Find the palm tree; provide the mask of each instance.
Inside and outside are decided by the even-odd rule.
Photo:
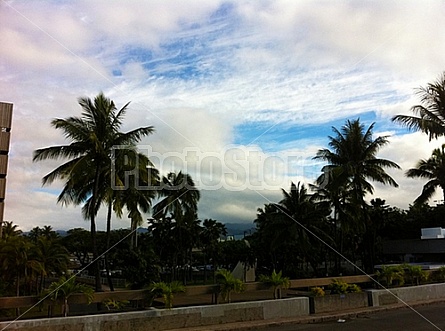
[[[200,235],[201,239],[200,242],[203,248],[205,267],[207,264],[207,260],[209,256],[212,260],[213,266],[213,273],[216,269],[216,257],[218,249],[218,240],[223,236],[227,235],[227,231],[225,225],[215,220],[211,219],[205,219],[202,225],[202,229]],[[204,282],[208,281],[207,280],[207,267],[204,268]]]
[[[413,202],[416,204],[420,204],[424,203],[432,197],[438,187],[442,189],[444,200],[445,198],[445,144],[438,148],[433,150],[432,154],[429,159],[422,159],[418,161],[415,168],[410,169],[406,172],[406,176],[412,178],[424,178],[429,181],[424,185],[421,195]]]
[[[79,98],[79,105],[84,109],[80,117],[71,117],[64,119],[55,119],[50,123],[54,128],[62,130],[66,138],[71,140],[70,144],[44,148],[34,151],[33,161],[40,161],[48,159],[70,159],[42,178],[43,185],[50,184],[57,179],[63,180],[65,185],[58,198],[58,202],[65,204],[84,204],[83,216],[90,219],[93,260],[96,282],[96,290],[101,290],[99,267],[97,261],[98,257],[96,238],[96,223],[95,219],[100,206],[105,199],[104,184],[110,182],[106,180],[113,172],[114,159],[113,154],[116,148],[134,150],[136,143],[143,137],[152,133],[154,129],[150,126],[142,127],[125,133],[119,132],[128,103],[118,111],[113,101],[100,94],[93,101],[88,98]]]
[[[73,294],[80,293],[86,296],[89,305],[92,301],[94,296],[94,292],[92,288],[84,284],[76,283],[76,279],[72,275],[69,279],[63,276],[56,282],[51,283],[44,298],[49,297],[54,301],[62,301],[62,313],[64,317],[67,317],[69,313],[69,299]]]
[[[38,293],[43,289],[44,281],[45,277],[53,274],[58,276],[66,272],[68,267],[69,260],[69,256],[68,252],[65,247],[61,244],[59,239],[53,239],[43,236],[38,238],[36,243],[33,248],[31,255],[32,258],[39,263],[40,269],[40,283],[37,289]]]
[[[272,274],[268,276],[269,275],[260,275],[259,280],[259,281],[263,283],[267,286],[272,288],[273,290],[273,295],[274,299],[281,299],[281,289],[285,289],[289,288],[290,284],[290,281],[288,277],[283,277],[282,275],[282,271],[278,272],[277,274],[275,270],[273,270]]]
[[[14,237],[18,236],[22,234],[22,232],[19,228],[18,230],[18,225],[12,223],[14,222],[11,221],[4,221],[3,223],[2,238],[0,238],[1,239],[6,239],[10,237]]]
[[[425,87],[418,88],[417,93],[420,98],[420,104],[412,107],[411,110],[415,116],[403,115],[396,115],[391,119],[411,129],[417,130],[422,132],[428,134],[430,141],[437,138],[445,135],[445,73],[434,82],[429,84]]]
[[[390,168],[401,169],[398,165],[392,161],[384,159],[377,158],[377,154],[381,148],[388,144],[388,136],[381,136],[373,139],[373,130],[375,123],[372,123],[366,131],[358,119],[353,121],[348,120],[340,130],[333,128],[336,137],[329,137],[329,146],[333,149],[320,149],[314,158],[323,160],[328,162],[324,169],[328,172],[333,171],[336,173],[335,178],[337,185],[351,191],[354,204],[360,207],[365,206],[364,197],[366,193],[373,193],[374,189],[368,180],[399,187],[394,179],[385,172],[384,168]]]
[[[326,240],[331,240],[323,229],[326,225],[326,221],[329,211],[324,204],[319,204],[314,200],[313,195],[309,194],[304,184],[298,183],[295,185],[292,181],[289,193],[282,188],[283,199],[277,205],[279,216],[284,224],[282,228],[276,230],[282,235],[275,238],[281,240],[289,236],[296,241],[300,252],[302,252],[304,259],[308,260],[314,270],[316,270],[319,261],[316,253],[319,246],[319,241],[314,236],[321,237]]]
[[[173,302],[174,294],[187,291],[184,285],[177,281],[174,281],[170,283],[161,282],[153,283],[150,287],[151,292],[156,296],[162,296],[164,300],[165,306],[165,308],[170,309],[173,307]]]
[[[316,180],[314,185],[309,185],[314,192],[313,200],[325,205],[325,208],[333,210],[328,220],[330,227],[329,231],[333,240],[331,243],[341,255],[334,254],[335,270],[336,274],[340,274],[340,257],[344,255],[345,242],[348,236],[359,230],[360,226],[354,220],[357,213],[356,206],[352,205],[351,192],[348,188],[348,183],[341,183],[338,178],[341,169],[334,169],[328,170],[323,166],[322,173]]]
[[[392,177],[385,172],[385,168],[390,168],[401,169],[398,165],[392,161],[385,159],[377,158],[377,154],[381,148],[388,144],[388,136],[381,136],[373,139],[373,134],[374,122],[367,130],[358,119],[353,121],[348,120],[341,130],[334,128],[335,137],[329,137],[329,146],[333,149],[320,149],[316,154],[315,159],[319,159],[329,162],[324,168],[325,170],[323,176],[329,176],[327,181],[321,177],[316,181],[322,182],[332,191],[337,189],[341,189],[348,193],[344,195],[347,199],[350,205],[349,209],[350,211],[349,215],[353,215],[352,220],[355,224],[350,227],[355,231],[354,240],[360,240],[361,236],[366,230],[366,225],[368,221],[367,208],[368,206],[365,201],[365,195],[369,193],[372,194],[374,189],[369,180],[397,187],[399,186]],[[367,265],[366,268],[371,270],[373,266]],[[352,248],[352,254],[355,255],[355,250]],[[365,264],[371,262],[364,259]]]
[[[224,301],[231,303],[231,292],[240,293],[245,290],[245,284],[239,279],[235,278],[231,272],[225,269],[220,269],[217,273],[217,281],[219,285],[219,290]]]
[[[133,248],[137,246],[137,228],[143,223],[144,219],[141,212],[146,213],[150,211],[152,205],[152,201],[156,196],[159,185],[159,174],[147,156],[140,153],[132,153],[135,157],[126,159],[126,165],[122,167],[122,171],[126,171],[126,168],[130,167],[130,169],[138,169],[137,176],[133,175],[128,176],[128,182],[127,189],[120,191],[116,198],[119,203],[116,203],[115,208],[116,212],[120,207],[123,206],[128,210],[128,216],[131,220],[131,232],[133,233],[130,247]]]
[[[165,218],[168,214],[177,221],[181,221],[185,215],[191,215],[196,216],[197,210],[197,205],[200,198],[200,194],[195,185],[191,176],[181,172],[177,173],[172,172],[163,177],[161,185],[160,196],[165,197],[153,207],[153,217],[157,219]]]
[[[178,265],[184,267],[193,247],[197,244],[199,229],[199,221],[197,217],[198,202],[200,198],[200,194],[191,176],[180,171],[179,173],[172,172],[162,179],[161,187],[159,194],[162,198],[153,208],[153,218],[162,222],[167,222],[170,226],[169,234],[172,235],[175,250],[173,258],[173,266],[175,271]],[[184,282],[185,280],[185,272],[184,274]]]
[[[27,276],[30,265],[29,252],[30,254],[31,244],[27,238],[23,236],[10,236],[0,244],[0,266],[3,271],[4,275],[10,277],[12,282],[15,284],[15,288],[16,296],[20,296],[20,287],[22,279]]]

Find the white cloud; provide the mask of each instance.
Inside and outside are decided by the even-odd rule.
[[[192,147],[204,152],[219,152],[238,139],[237,124],[255,128],[252,123],[265,124],[246,139],[265,150],[262,155],[301,155],[301,161],[308,160],[328,141],[327,137],[290,135],[275,137],[267,130],[275,125],[323,125],[373,111],[380,131],[398,132],[389,119],[396,114],[408,113],[411,106],[418,102],[412,90],[433,80],[444,70],[445,37],[435,32],[445,29],[442,18],[445,10],[441,1],[429,1],[428,6],[412,1],[401,4],[395,1],[359,2],[332,2],[248,1],[224,2],[204,1],[135,1],[122,3],[105,1],[47,2],[9,1],[0,4],[0,69],[1,100],[15,103],[7,187],[6,218],[28,228],[36,224],[82,225],[79,208],[61,208],[55,204],[56,194],[41,192],[41,177],[54,168],[56,162],[32,163],[32,152],[37,148],[65,143],[60,133],[49,126],[51,119],[80,115],[80,108],[75,100],[80,96],[93,97],[102,90],[120,106],[132,100],[123,130],[152,124],[157,132],[143,141],[159,153],[180,152]],[[213,213],[226,219],[248,219],[265,201],[254,191],[222,192],[204,192],[200,208],[208,218]],[[382,150],[382,155],[398,163],[405,169],[414,165],[417,159],[428,156],[435,142],[429,143],[424,135],[411,134],[391,137],[391,144]],[[420,191],[422,183],[405,177],[400,171],[393,174],[400,185],[399,189],[376,186],[376,196],[381,195],[391,204],[406,207]],[[301,172],[290,172],[282,181],[288,184],[292,180],[309,180],[316,176],[317,166],[311,164]],[[281,198],[278,187],[270,196],[275,202]],[[203,176],[209,176],[211,170],[203,167]]]

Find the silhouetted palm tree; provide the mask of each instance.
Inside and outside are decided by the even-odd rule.
[[[113,172],[114,151],[119,150],[134,149],[136,143],[143,137],[152,133],[154,129],[150,126],[139,128],[125,133],[119,132],[128,103],[118,111],[113,101],[100,94],[93,100],[86,98],[80,98],[79,103],[83,111],[80,117],[71,117],[64,119],[55,119],[50,123],[54,128],[62,130],[66,138],[71,140],[70,144],[44,148],[34,151],[33,161],[39,161],[50,159],[70,159],[42,178],[43,185],[50,184],[56,179],[60,179],[65,182],[64,187],[58,198],[58,202],[66,204],[72,203],[77,204],[85,203],[83,213],[90,221],[94,266],[96,281],[96,290],[101,290],[99,267],[97,261],[98,256],[96,238],[96,216],[100,206],[106,195],[104,191],[104,181],[108,183],[107,179]]]
[[[161,187],[159,194],[162,198],[153,208],[153,217],[161,222],[167,222],[170,226],[169,230],[170,238],[173,238],[173,243],[175,248],[173,256],[173,265],[174,269],[173,278],[176,278],[175,272],[177,266],[181,266],[185,268],[186,261],[190,257],[192,248],[197,245],[197,241],[199,238],[199,222],[197,218],[198,202],[200,198],[200,194],[191,176],[180,171],[179,173],[172,172],[162,179]],[[186,278],[184,271],[184,283]]]
[[[409,169],[406,173],[407,177],[414,178],[423,178],[429,180],[424,186],[421,195],[413,202],[416,204],[421,204],[427,202],[432,196],[435,192],[437,188],[442,189],[443,196],[445,200],[445,144],[438,148],[433,150],[432,154],[429,159],[425,159],[419,160],[415,168]]]
[[[329,162],[325,167],[326,172],[335,171],[335,185],[351,191],[352,195],[351,199],[355,205],[362,207],[364,204],[364,198],[367,193],[373,193],[374,189],[369,180],[398,187],[394,179],[385,172],[385,168],[401,169],[395,162],[385,159],[377,158],[377,154],[381,148],[389,143],[387,136],[381,136],[373,139],[373,134],[374,122],[366,130],[358,119],[353,121],[348,121],[340,130],[333,128],[336,137],[329,137],[329,147],[333,150],[327,149],[320,149],[316,154],[315,159],[319,159]]]
[[[396,115],[391,119],[411,129],[417,130],[422,132],[428,134],[430,140],[445,136],[445,72],[441,77],[434,82],[429,84],[425,87],[418,88],[417,93],[420,98],[420,104],[412,107],[411,110],[414,114],[414,116],[404,115]]]
[[[216,269],[216,259],[218,248],[218,240],[223,236],[227,235],[227,231],[225,225],[215,220],[211,219],[205,219],[202,224],[202,227],[200,235],[201,239],[200,242],[203,248],[204,256],[204,265],[205,263],[204,272],[204,281],[207,281],[207,266],[209,256],[212,260],[213,268],[212,268],[214,273]]]
[[[335,137],[329,137],[329,149],[320,149],[314,158],[329,162],[324,168],[324,173],[317,179],[317,183],[330,192],[333,199],[336,195],[343,198],[342,204],[344,208],[337,202],[333,202],[338,211],[349,211],[345,215],[351,216],[345,219],[350,220],[347,224],[355,233],[354,240],[359,240],[362,234],[366,231],[365,227],[368,222],[367,207],[364,195],[373,193],[374,189],[370,181],[373,181],[397,187],[399,186],[392,177],[386,173],[385,168],[401,169],[395,162],[385,159],[378,158],[377,154],[381,148],[389,143],[387,136],[381,136],[374,139],[373,134],[374,122],[367,130],[358,119],[353,121],[348,120],[341,130],[334,128]]]

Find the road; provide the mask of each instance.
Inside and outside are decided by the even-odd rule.
[[[415,307],[415,311],[408,308],[398,309],[371,314],[364,315],[353,319],[347,319],[342,324],[336,321],[312,324],[287,325],[270,327],[262,330],[269,331],[310,331],[314,330],[337,331],[366,331],[370,330],[389,331],[401,331],[420,330],[424,331],[445,330],[445,303],[428,305]]]

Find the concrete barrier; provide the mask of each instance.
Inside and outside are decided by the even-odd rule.
[[[375,306],[382,306],[397,303],[404,302],[408,303],[417,301],[438,299],[445,298],[445,283],[440,283],[436,284],[432,284],[415,286],[396,288],[391,288],[387,290],[368,290],[370,302],[370,305]]]
[[[166,330],[178,328],[212,325],[235,322],[264,320],[276,318],[305,316],[309,315],[309,298],[298,297],[285,299],[236,303],[207,306],[166,309],[152,309],[144,311],[124,313],[105,314],[74,317],[43,319],[0,323],[0,330],[43,331],[54,331],[58,330],[71,331],[87,330],[92,331],[113,331],[130,330],[134,331],[159,330]]]
[[[321,313],[347,310],[352,309],[367,307],[369,306],[368,295],[366,292],[360,292],[356,293],[338,294],[332,295],[328,295],[320,297],[310,297],[310,313]]]

